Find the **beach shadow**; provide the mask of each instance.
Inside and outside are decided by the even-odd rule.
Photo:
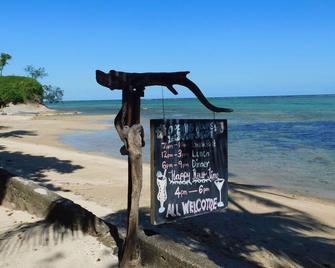
[[[12,229],[0,234],[0,259],[5,259],[5,256],[16,253],[21,247],[34,247],[39,245],[44,246],[51,245],[55,245],[63,242],[66,238],[71,237],[75,238],[82,234],[88,234],[93,236],[97,236],[98,230],[96,225],[102,221],[92,213],[86,210],[84,210],[78,205],[67,199],[60,197],[48,207],[46,215],[44,219],[33,223],[27,223],[15,225]],[[13,175],[0,167],[0,205],[2,204],[6,194],[8,182]],[[117,246],[121,247],[122,240],[119,237],[118,229],[113,225],[107,222],[109,229],[109,233]],[[64,170],[67,172],[73,169],[68,167]],[[56,259],[61,256],[54,256]],[[2,157],[0,152],[0,159]],[[42,167],[38,170],[41,171]]]
[[[13,254],[23,247],[30,247],[56,245],[63,242],[66,238],[71,237],[75,238],[82,234],[87,234],[95,236],[98,232],[97,225],[101,220],[89,211],[83,209],[78,205],[69,200],[63,198],[59,198],[50,205],[46,218],[33,223],[26,223],[17,225],[12,229],[0,234],[0,256],[5,256],[9,254]],[[117,245],[120,240],[118,234],[117,228],[108,223],[110,235]]]
[[[53,171],[62,174],[69,174],[79,169],[82,169],[83,167],[79,165],[74,165],[71,161],[67,160],[61,160],[55,157],[38,156],[34,155],[27,154],[18,151],[14,152],[5,150],[7,149],[3,145],[0,149],[0,166],[12,172],[14,175],[22,177],[25,179],[32,180],[41,185],[53,191],[68,191],[64,189],[51,183],[46,177],[45,172]]]
[[[335,247],[334,240],[325,238],[327,233],[335,232],[335,229],[320,222],[308,214],[293,208],[278,203],[268,198],[257,196],[262,191],[269,192],[269,187],[234,183],[230,183],[230,207],[234,206],[238,209],[229,208],[225,211],[195,217],[153,227],[149,222],[149,208],[140,209],[140,225],[147,235],[159,234],[165,238],[187,246],[195,253],[200,252],[206,254],[208,258],[220,266],[235,267],[263,267],[265,263],[260,263],[250,257],[256,252],[262,252],[264,258],[273,261],[267,264],[272,267],[285,267],[295,265],[305,267],[335,267]],[[127,214],[124,210],[107,216],[105,220],[115,225],[124,232]],[[241,204],[240,199],[248,200],[261,204],[270,212],[251,212]],[[303,233],[307,231],[314,231],[325,236],[308,236]]]
[[[0,133],[0,138],[12,138],[10,137],[18,138],[22,138],[24,136],[37,136],[36,132],[34,131],[17,130],[13,130],[15,131],[12,131]]]

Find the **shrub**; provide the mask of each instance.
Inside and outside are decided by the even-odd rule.
[[[0,79],[0,106],[3,106],[11,102],[15,103],[24,103],[28,102],[41,103],[43,96],[43,89],[41,84],[37,81],[31,78],[18,76],[2,76]]]

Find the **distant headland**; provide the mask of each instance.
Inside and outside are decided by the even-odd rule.
[[[31,65],[27,65],[24,70],[29,76],[19,76],[15,75],[3,76],[3,69],[13,57],[9,54],[5,53],[0,53],[0,104],[1,114],[23,114],[27,113],[32,114],[38,114],[42,112],[50,112],[51,110],[44,106],[44,103],[62,102],[63,92],[60,88],[49,85],[42,85],[38,80],[48,75],[43,67],[37,68]]]

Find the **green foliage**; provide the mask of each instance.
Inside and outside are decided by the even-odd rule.
[[[40,78],[42,78],[48,75],[46,72],[44,67],[35,68],[35,67],[31,65],[27,65],[24,70],[28,73],[30,77],[36,80]]]
[[[59,87],[55,87],[50,85],[43,85],[44,95],[43,94],[43,99],[45,102],[54,103],[62,101],[63,93],[64,95],[63,90],[62,91]]]
[[[8,60],[10,60],[12,58],[11,55],[10,55],[6,53],[1,53],[0,58],[0,76],[2,76],[2,73],[4,66],[8,64]]]
[[[43,88],[41,84],[35,80],[31,78],[24,77],[18,76],[2,76],[0,79],[0,106],[3,106],[11,102],[15,103],[36,102],[41,103],[43,96]]]
[[[24,70],[28,73],[30,77],[12,76],[2,76],[2,71],[4,67],[9,62],[7,61],[11,59],[11,55],[5,53],[1,53],[0,56],[0,107],[1,107],[11,102],[15,104],[18,103],[32,102],[36,103],[42,103],[43,100],[50,103],[62,101],[63,91],[59,87],[55,87],[50,85],[41,85],[36,79],[42,78],[48,75],[43,67],[36,68],[31,65],[27,65]]]

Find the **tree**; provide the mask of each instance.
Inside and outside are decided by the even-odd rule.
[[[48,74],[46,72],[44,67],[36,68],[35,67],[31,65],[27,65],[24,70],[28,73],[31,77],[32,78],[36,80],[40,78],[46,77]]]
[[[2,73],[4,66],[8,64],[8,60],[10,60],[12,58],[11,55],[10,55],[6,53],[1,53],[0,58],[0,76],[2,76]]]
[[[63,97],[64,91],[59,88],[61,87],[56,87],[49,85],[43,85],[43,91],[44,89],[43,96],[43,100],[46,102],[52,103],[61,102]]]

